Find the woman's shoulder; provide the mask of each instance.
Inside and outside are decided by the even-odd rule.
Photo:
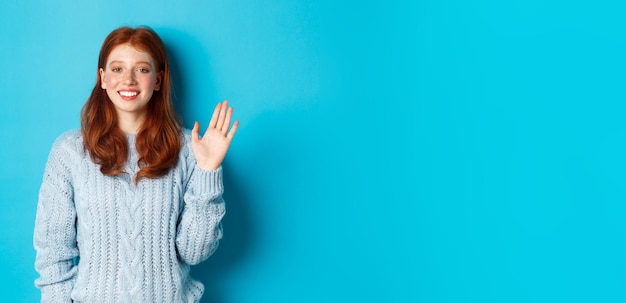
[[[191,130],[183,127],[182,132],[183,145],[190,144],[191,142]]]
[[[53,150],[57,149],[64,150],[70,150],[79,151],[83,150],[83,141],[82,134],[80,129],[74,129],[65,132],[58,136],[55,140],[53,144]]]
[[[191,148],[190,143],[191,145],[191,130],[184,128],[182,129],[181,140],[181,150],[183,153],[184,154],[188,154]]]

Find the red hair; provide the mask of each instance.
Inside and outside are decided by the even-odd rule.
[[[161,87],[159,91],[154,91],[151,99],[148,103],[146,117],[136,136],[136,147],[139,157],[138,164],[140,168],[135,177],[135,183],[142,178],[157,178],[168,173],[170,169],[176,165],[181,146],[182,128],[173,106],[170,91],[170,71],[165,47],[161,39],[152,29],[145,27],[132,28],[128,27],[120,27],[109,34],[104,41],[100,51],[98,62],[98,70],[106,67],[108,57],[114,48],[122,44],[128,43],[137,49],[148,53],[154,61],[156,73],[162,72]],[[123,169],[127,159],[129,149],[125,134],[118,126],[118,119],[114,105],[107,95],[105,90],[101,88],[101,77],[97,71],[96,83],[89,98],[84,105],[81,114],[81,129],[85,148],[90,154],[92,160],[99,165],[102,173],[106,175],[118,175],[124,173]]]

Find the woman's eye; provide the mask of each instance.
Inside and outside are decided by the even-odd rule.
[[[150,71],[149,69],[145,68],[139,68],[138,71],[142,73],[149,73]]]
[[[111,71],[116,72],[121,72],[122,70],[122,69],[118,67],[115,67],[111,69],[113,70]]]

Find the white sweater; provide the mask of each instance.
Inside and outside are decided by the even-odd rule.
[[[221,167],[213,171],[205,171],[197,167],[190,145],[190,136],[186,132],[177,165],[168,174],[156,179],[141,179],[136,186],[133,178],[138,169],[134,135],[126,135],[129,142],[129,155],[124,174],[116,176],[103,175],[83,147],[81,131],[75,130],[64,134],[56,140],[50,153],[40,190],[34,234],[34,245],[37,252],[35,267],[41,276],[34,282],[41,290],[43,302],[197,302],[202,296],[204,285],[189,276],[189,267],[206,259],[214,252],[222,235],[220,222],[225,212]]]

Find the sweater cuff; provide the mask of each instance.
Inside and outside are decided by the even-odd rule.
[[[190,191],[190,193],[196,196],[208,195],[211,196],[220,196],[223,192],[223,175],[221,165],[218,169],[207,171],[202,169],[196,166],[191,179],[188,190]]]

